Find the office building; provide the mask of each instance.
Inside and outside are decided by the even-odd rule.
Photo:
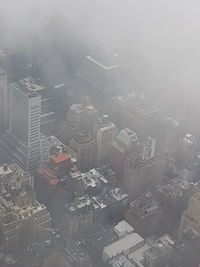
[[[109,121],[107,115],[105,115],[100,119],[99,119],[97,127],[96,136],[97,156],[97,162],[98,166],[100,166],[106,163],[109,163],[110,160],[111,148],[113,142],[116,138],[117,134],[117,128],[114,123]]]
[[[181,238],[184,234],[189,236],[190,234],[191,238],[191,239],[195,238],[200,236],[200,214],[199,210],[200,198],[200,192],[198,188],[194,191],[194,192],[189,202],[187,209],[185,211],[184,210],[180,221],[179,230],[179,234]]]
[[[56,124],[55,126],[56,120],[55,107],[56,105],[53,94],[48,86],[44,86],[39,80],[35,80],[33,77],[29,76],[21,80],[20,78],[20,84],[27,88],[31,91],[37,92],[41,97],[41,102],[40,123],[40,131],[44,134],[48,136],[54,133],[56,129]]]
[[[135,263],[131,260],[125,255],[122,253],[114,257],[110,260],[108,262],[108,266],[111,267],[127,266],[128,267],[135,267],[139,266],[140,267],[145,267],[141,264],[142,265],[137,265],[139,264]]]
[[[195,159],[197,163],[198,162],[198,158],[194,156],[198,156],[198,154],[197,139],[193,136],[190,134],[186,134],[182,136],[181,136],[176,145],[174,151],[174,153],[170,155],[169,156],[167,163],[167,171],[168,175],[173,176],[182,176],[185,180],[190,181],[194,178],[194,174],[193,171],[195,166],[191,163],[193,163]]]
[[[75,234],[79,232],[85,231],[91,228],[94,222],[94,218],[95,214],[92,202],[90,198],[86,195],[84,196],[76,199],[71,205],[72,206],[66,207],[65,211],[66,215],[62,217],[61,223],[62,227],[66,230],[69,235]]]
[[[162,139],[160,140],[161,144],[160,145],[162,150],[166,153],[167,153],[171,154],[175,152],[177,145],[182,134],[182,128],[180,122],[176,119],[172,117],[167,117],[163,119],[161,123],[162,127],[160,130],[162,135]]]
[[[83,130],[92,130],[93,126],[93,124],[97,119],[98,113],[92,103],[92,99],[91,98],[87,96],[88,97],[83,97],[82,102],[81,104],[74,104],[71,106],[69,111],[67,115],[67,121],[71,123],[74,128],[78,131]]]
[[[49,228],[51,223],[51,219],[49,213],[44,205],[39,203],[35,199],[35,194],[33,188],[33,177],[22,169],[16,164],[6,165],[0,166],[0,232],[2,245],[8,254],[16,255],[20,255],[27,247],[35,241],[49,236]]]
[[[127,193],[118,187],[111,186],[111,184],[100,172],[95,169],[91,169],[89,172],[82,173],[74,168],[72,168],[69,174],[69,183],[64,186],[61,185],[59,193],[53,201],[52,210],[57,225],[65,230],[72,235],[76,234],[78,232],[86,231],[97,224],[104,223],[110,219],[114,220],[119,218],[123,218],[125,209],[128,205],[129,201]],[[68,197],[72,194],[72,198]]]
[[[119,254],[124,253],[126,256],[135,250],[136,250],[140,248],[144,245],[144,240],[141,236],[136,233],[133,233],[126,235],[112,244],[104,248],[103,253],[103,261],[106,262],[110,260],[115,256]]]
[[[158,238],[148,238],[150,239],[145,241],[150,245],[150,248],[144,252],[145,262],[145,267],[165,267],[170,266],[171,258],[173,252],[173,248],[176,244],[177,241],[173,239],[170,235],[166,234]]]
[[[161,201],[162,205],[166,206],[173,210],[176,210],[177,213],[182,211],[187,205],[190,198],[192,194],[192,184],[186,181],[181,177],[176,177],[174,178],[169,180],[169,182],[162,185],[159,185],[156,189],[155,193],[157,198]]]
[[[15,52],[15,51],[7,49],[7,48],[1,46],[0,49],[0,61],[1,66],[7,73],[8,77],[8,81],[11,82],[17,81],[23,74],[24,76],[23,69],[23,64],[17,56],[17,55]]]
[[[76,137],[72,138],[70,142],[69,152],[72,156],[74,158],[77,160],[77,166],[79,170],[83,171],[87,171],[95,166],[96,162],[96,145],[94,137],[92,135],[91,131],[87,130],[83,130],[78,133]]]
[[[7,80],[7,76],[6,72],[2,69],[0,67],[0,135],[2,135],[6,130],[8,126],[8,95]]]
[[[58,128],[58,136],[62,141],[65,144],[69,144],[70,140],[74,137],[80,132],[78,131],[86,130],[93,131],[94,125],[97,123],[98,113],[94,106],[93,105],[90,97],[83,97],[82,102],[81,104],[74,104],[71,106],[67,115],[67,120],[61,124]]]
[[[145,237],[155,234],[160,235],[162,232],[162,224],[163,216],[162,207],[160,203],[156,200],[150,192],[145,192],[147,193],[144,193],[135,200],[130,203],[130,206],[128,211],[127,212],[125,217],[128,223],[134,228],[136,232]]]
[[[90,55],[85,57],[81,66],[77,74],[76,83],[76,87],[79,94],[88,95],[92,97],[97,105],[101,108],[105,101],[106,101],[111,97],[117,93],[120,87],[121,79],[121,67],[117,59],[117,55],[113,55],[104,51],[100,54],[94,50],[90,54]]]
[[[124,171],[124,167],[125,159],[128,155],[130,153],[134,151],[137,152],[140,146],[136,133],[129,129],[130,128],[125,128],[120,131],[115,141],[112,143],[110,161],[111,165],[117,177],[121,180],[123,177]]]
[[[155,186],[161,184],[162,170],[160,166],[155,160],[156,159],[146,159],[144,156],[143,150],[141,153],[132,152],[132,153],[128,155],[125,161],[124,174],[122,181],[122,185],[125,190],[129,195],[130,199],[134,199],[143,193],[147,191],[151,191]]]
[[[11,118],[10,129],[9,133],[5,136],[3,142],[1,143],[2,147],[1,152],[6,153],[16,160],[22,167],[28,171],[35,170],[39,166],[41,162],[40,139],[40,125],[41,103],[41,96],[35,91],[31,87],[27,87],[24,83],[19,81],[18,83],[13,83],[11,86],[11,101],[12,105],[11,112]]]
[[[112,98],[108,105],[109,112],[108,113],[119,128],[123,129],[128,127],[134,131],[137,135],[139,139],[143,141],[149,135],[155,138],[160,134],[158,130],[159,123],[161,122],[161,115],[157,107],[154,106],[147,97],[145,97],[143,93],[136,91],[131,91],[121,95],[119,95]]]
[[[45,136],[41,134],[41,125],[43,104],[46,101],[43,101],[40,93],[44,90],[43,86],[37,85],[30,79],[24,79],[11,84],[11,115],[10,128],[7,132],[3,137],[0,147],[0,149],[5,158],[9,160],[14,160],[27,171],[35,171],[40,165],[44,161],[48,161],[49,155],[48,143]]]

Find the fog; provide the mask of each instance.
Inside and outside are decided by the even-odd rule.
[[[199,1],[195,0],[190,1],[180,0],[106,0],[32,0],[0,0],[0,25],[1,39],[2,43],[11,48],[21,47],[28,48],[32,44],[40,43],[49,44],[58,41],[62,45],[62,49],[68,49],[76,47],[91,47],[95,45],[108,45],[114,47],[119,47],[126,44],[126,59],[132,68],[135,85],[143,90],[153,91],[163,97],[163,95],[169,98],[180,98],[184,107],[189,105],[193,101],[198,104],[200,81],[199,68],[200,70],[200,38],[199,34],[200,24],[200,16],[199,18],[200,6]]]

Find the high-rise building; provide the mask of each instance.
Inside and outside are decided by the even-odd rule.
[[[130,128],[125,128],[120,131],[116,139],[112,144],[111,151],[111,155],[110,159],[111,165],[114,171],[119,179],[122,179],[124,171],[124,165],[126,156],[130,153],[138,150],[140,146],[139,143],[136,133],[129,129]]]
[[[90,55],[85,57],[81,66],[77,74],[76,82],[76,86],[79,90],[78,94],[88,95],[92,97],[97,105],[101,108],[106,100],[116,94],[120,87],[121,79],[121,66],[118,60],[117,61],[118,56],[111,53],[106,53],[104,52],[100,54],[94,51]]]
[[[127,221],[135,230],[138,233],[144,237],[147,237],[154,234],[160,235],[162,233],[161,229],[163,217],[163,214],[162,207],[159,201],[156,200],[150,192],[145,192],[140,196],[130,203],[130,206],[127,212],[125,217]]]
[[[85,130],[83,129],[90,130],[91,130],[93,126],[93,124],[97,119],[98,112],[97,111],[93,105],[90,97],[84,97],[81,104],[74,104],[71,106],[67,116],[67,121],[71,123],[75,129],[80,130]]]
[[[25,158],[22,160],[28,170],[39,166],[41,158],[40,151],[40,125],[41,103],[41,96],[33,89],[24,84],[18,83],[12,84],[11,103],[12,101],[11,116],[11,133],[23,147],[24,151],[25,152],[20,155]]]
[[[131,91],[124,94],[113,97],[109,104],[108,109],[108,113],[119,128],[124,128],[128,127],[135,131],[140,140],[144,140],[149,135],[157,139],[157,137],[159,134],[158,127],[161,120],[160,110],[152,104],[147,97],[145,97],[141,92]]]
[[[146,191],[150,191],[156,186],[160,184],[162,175],[162,171],[161,167],[158,163],[158,162],[153,159],[146,159],[142,153],[133,152],[127,156],[125,160],[124,174],[123,176],[122,183],[124,188],[129,195],[131,199],[133,199],[137,197]]]
[[[96,137],[97,155],[97,162],[99,166],[109,162],[110,158],[111,148],[113,142],[116,138],[117,134],[117,128],[114,123],[108,120],[108,116],[106,115],[105,114],[102,118],[102,119],[99,120],[96,133]]]
[[[179,235],[181,236],[185,234],[187,236],[194,236],[194,240],[196,235],[198,238],[200,235],[200,212],[199,208],[200,202],[200,192],[199,187],[194,193],[191,198],[188,205],[187,210],[184,211],[181,218],[179,229]]]
[[[87,171],[92,168],[93,168],[96,162],[96,147],[95,140],[92,135],[91,132],[91,131],[86,130],[84,131],[80,131],[78,135],[71,140],[70,145],[69,152],[72,156],[73,157],[77,159],[77,167],[82,171]]]
[[[68,144],[73,137],[77,135],[79,131],[86,130],[92,131],[97,121],[98,116],[98,112],[97,111],[93,105],[90,97],[84,97],[81,104],[74,104],[71,106],[67,115],[67,120],[58,127],[58,135],[64,144]]]
[[[45,86],[30,76],[20,80],[21,85],[22,85],[28,89],[28,90],[36,92],[41,96],[41,103],[40,122],[40,128],[42,133],[48,136],[55,132],[55,123],[56,119],[55,108],[55,102],[53,94],[48,86]]]
[[[0,135],[4,133],[7,127],[7,123],[8,117],[7,119],[8,112],[7,114],[8,110],[7,103],[8,105],[7,85],[7,76],[6,72],[2,69],[0,67]]]
[[[41,96],[37,92],[37,90],[29,84],[26,84],[22,81],[20,81],[11,85],[11,116],[10,129],[8,133],[4,137],[4,139],[1,143],[1,149],[2,153],[10,157],[15,159],[19,165],[23,167],[26,171],[32,171],[36,169],[40,165],[41,161],[40,122],[41,106]]]

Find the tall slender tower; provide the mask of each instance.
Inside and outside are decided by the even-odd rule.
[[[5,131],[7,127],[7,76],[6,72],[2,69],[0,67],[0,135],[2,135]]]
[[[97,162],[98,166],[108,163],[110,159],[111,150],[112,142],[116,139],[117,133],[117,128],[114,123],[109,121],[107,115],[104,115],[99,121],[99,123],[96,135],[97,156]]]

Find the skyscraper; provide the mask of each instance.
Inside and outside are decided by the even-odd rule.
[[[2,69],[0,67],[0,135],[3,134],[6,129],[7,125],[7,76],[6,72]]]
[[[129,129],[130,128],[125,128],[120,131],[116,139],[112,144],[111,151],[111,158],[110,156],[111,165],[114,171],[119,179],[122,179],[124,171],[124,167],[125,159],[127,155],[134,151],[138,151],[140,147],[140,145],[136,133]]]
[[[92,135],[90,131],[84,130],[86,131],[80,131],[78,135],[71,140],[70,145],[69,151],[72,156],[77,159],[77,164],[78,168],[82,171],[87,171],[95,166],[95,157],[96,147],[95,140]]]
[[[106,101],[118,92],[121,86],[122,70],[121,62],[119,62],[119,58],[117,54],[113,54],[113,51],[107,51],[104,49],[100,51],[93,49],[90,53],[90,55],[85,57],[77,74],[76,80],[74,85],[76,89],[75,91],[76,93],[78,89],[78,95],[88,95],[93,98],[96,105],[101,110]]]
[[[68,144],[72,138],[72,137],[77,136],[78,132],[83,130],[87,130],[92,131],[97,121],[98,116],[98,112],[94,106],[93,105],[90,97],[84,97],[81,104],[74,104],[71,106],[67,115],[67,119],[63,124],[62,123],[58,129],[58,135],[60,139],[61,139],[63,143]]]
[[[4,139],[1,143],[1,151],[5,154],[9,155],[9,159],[11,158],[15,160],[27,171],[32,171],[36,169],[40,165],[41,161],[41,153],[40,130],[40,125],[41,103],[41,96],[37,92],[36,87],[32,87],[31,83],[25,83],[21,81],[11,84],[11,116],[10,129],[8,133],[4,136]]]
[[[146,159],[143,155],[143,151],[139,152],[133,152],[128,155],[125,160],[124,167],[124,173],[123,177],[122,182],[123,187],[127,193],[128,193],[131,200],[137,197],[142,193],[146,191],[151,191],[153,187],[156,187],[159,183],[160,185],[160,180],[162,176],[162,170],[156,160],[152,159]]]
[[[198,185],[195,191],[194,189],[194,192],[190,200],[187,208],[182,214],[179,227],[179,235],[181,238],[184,234],[187,235],[193,234],[195,236],[196,234],[199,238],[200,232],[200,212],[199,208],[200,202],[200,191]]]
[[[96,138],[97,154],[97,161],[98,165],[102,165],[108,162],[110,158],[111,148],[112,143],[115,139],[117,134],[117,128],[114,123],[109,121],[107,115],[104,115],[99,121],[99,122],[96,134]]]

